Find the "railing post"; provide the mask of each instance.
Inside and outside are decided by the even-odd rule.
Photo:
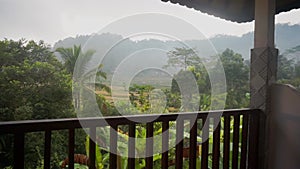
[[[110,155],[109,160],[109,168],[112,169],[116,169],[117,167],[117,142],[118,136],[117,134],[118,126],[114,124],[112,126],[111,124],[110,131],[110,152],[109,157]]]
[[[250,118],[249,133],[249,140],[248,157],[248,169],[258,169],[258,150],[259,138],[258,140],[259,132],[259,118],[261,111],[257,110],[256,110],[252,113],[251,114]]]
[[[89,146],[89,169],[95,169],[95,158],[96,160],[95,156],[96,152],[95,154],[96,146],[95,142],[96,140],[96,127],[92,127],[91,126],[90,131],[89,135],[90,133]]]
[[[153,123],[151,122],[152,123],[147,123],[146,126],[146,169],[152,169],[153,167]]]
[[[247,148],[249,143],[248,140],[249,121],[249,114],[244,114],[243,116],[242,123],[243,121],[242,126],[242,134],[241,151],[241,156],[240,165],[240,169],[246,169],[247,165],[247,153],[248,155]]]
[[[69,148],[68,152],[69,162],[69,166],[68,164],[69,169],[74,169],[74,150],[75,144],[74,146],[75,142],[75,130],[73,129],[69,129],[69,146],[68,144]]]
[[[240,115],[235,115],[234,118],[234,124],[233,128],[234,126],[233,135],[233,144],[232,161],[232,169],[238,169],[238,163],[239,147],[239,137],[240,129],[239,131],[240,127]]]
[[[184,120],[182,119],[178,119],[176,122],[176,155],[175,160],[176,160],[175,162],[176,166],[175,164],[175,169],[182,169],[183,167],[183,141],[184,137],[183,133],[184,129]]]
[[[25,136],[23,132],[17,132],[16,134],[15,132],[14,139],[14,169],[24,169],[24,144]]]
[[[208,169],[208,159],[209,143],[209,120],[211,120],[207,118],[207,116],[202,119],[202,147],[201,152],[202,150],[201,161],[201,169]],[[203,139],[206,139],[204,142]]]
[[[44,139],[45,137],[44,152],[44,169],[50,169],[51,155],[51,130],[47,130],[46,132],[45,130],[45,135]]]
[[[189,168],[192,169],[196,169],[196,159],[198,158],[197,155],[197,150],[198,152],[197,147],[197,119],[191,119],[190,122],[190,140],[189,157]]]
[[[161,168],[168,168],[168,161],[169,139],[169,121],[163,121],[162,126],[162,153],[163,151],[162,156],[162,161]]]
[[[220,121],[222,120],[215,118],[214,119],[214,127],[215,129],[213,133],[213,169],[219,169],[220,152]]]
[[[223,148],[224,146],[223,151],[223,169],[229,169],[230,155],[230,117],[229,115],[225,115],[224,118],[224,139]]]
[[[128,144],[128,169],[134,169],[135,167],[135,141],[136,129],[136,125],[134,124],[130,124],[129,127],[129,133],[128,137],[129,135]]]

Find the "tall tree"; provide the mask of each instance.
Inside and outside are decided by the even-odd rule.
[[[293,59],[289,59],[283,55],[279,55],[278,58],[278,66],[277,79],[279,80],[283,80],[292,79],[294,75],[294,61]]]
[[[178,73],[173,76],[171,90],[172,96],[174,96],[178,99],[182,99],[181,111],[192,111],[199,110],[201,106],[198,108],[196,108],[192,105],[198,105],[199,99],[201,104],[203,100],[200,100],[201,95],[205,93],[210,93],[210,85],[207,72],[203,63],[204,58],[199,58],[196,53],[194,49],[182,47],[183,48],[176,48],[168,53],[168,64],[164,67],[168,67],[170,66],[178,68],[183,68]],[[197,91],[192,91],[192,89],[196,90],[198,87],[199,94],[194,93]],[[197,85],[195,89],[194,87],[195,83]],[[179,106],[174,106],[177,107]]]
[[[0,100],[1,104],[0,109],[1,116],[0,117],[1,120],[17,120],[36,119],[49,118],[70,117],[73,111],[72,109],[71,94],[71,79],[69,74],[65,70],[59,61],[58,61],[50,50],[49,46],[45,45],[43,42],[37,43],[33,41],[28,42],[24,40],[17,41],[5,40],[0,42],[0,58],[1,62],[0,77],[1,86],[0,84],[1,95]]]
[[[249,92],[249,68],[245,62],[244,61],[243,57],[239,54],[230,49],[227,49],[219,55],[225,72],[226,77],[227,91],[226,108],[237,108],[248,107],[249,105],[249,100],[247,96]]]
[[[90,92],[95,93],[89,87],[91,84],[90,80],[92,79],[90,78],[97,77],[97,82],[93,83],[98,90],[102,90],[103,89],[109,92],[110,92],[110,88],[102,83],[100,79],[106,79],[106,73],[102,71],[103,64],[102,66],[102,64],[97,67],[90,69],[89,70],[90,63],[96,51],[92,50],[88,50],[85,52],[83,52],[81,46],[78,46],[74,45],[73,48],[57,48],[56,50],[60,55],[64,61],[64,65],[68,71],[72,76],[73,84],[73,90],[75,98],[74,99],[74,104],[75,108],[80,109],[81,107],[81,102],[82,98],[81,94],[83,89],[86,92]]]
[[[298,58],[298,57],[300,50],[300,45],[297,46],[292,48],[285,51],[283,54],[279,55],[278,60],[278,65],[277,78],[279,83],[288,84],[290,84],[294,86],[299,89],[300,87],[300,61]]]
[[[225,72],[227,84],[227,98],[225,108],[235,108],[248,107],[249,103],[249,67],[244,61],[242,56],[229,49],[227,49],[218,56],[220,58]],[[211,91],[210,80],[207,72],[203,64],[198,57],[196,58],[193,50],[188,50],[184,49],[176,49],[175,51],[171,51],[172,57],[169,57],[169,64],[174,65],[181,65],[184,63],[184,59],[179,53],[184,50],[185,56],[191,56],[190,58],[188,57],[186,64],[189,67],[185,70],[180,72],[174,76],[172,83],[172,93],[179,93],[179,88],[176,79],[186,86],[192,81],[186,79],[188,72],[192,72],[197,82],[200,93],[200,97],[209,97]],[[206,60],[202,62],[204,62],[208,65],[212,65],[213,60]],[[217,67],[211,70],[218,72],[221,70]],[[207,102],[205,103],[200,100],[200,104],[207,104]]]
[[[23,120],[61,118],[74,117],[74,110],[72,105],[71,88],[71,77],[66,71],[60,62],[56,58],[50,50],[50,47],[41,42],[37,43],[33,41],[28,41],[22,40],[18,41],[4,40],[0,42],[0,58],[1,62],[0,73],[0,121]],[[43,133],[31,133],[26,135],[25,148],[26,153],[25,158],[26,163],[24,168],[36,168],[41,159],[38,156],[38,147],[43,146]],[[0,136],[1,143],[4,143],[5,145],[0,146],[0,168],[11,165],[12,161],[12,149],[13,151],[12,139],[9,135]],[[65,139],[62,139],[61,134],[54,134],[55,142],[52,147],[52,152],[57,154],[65,151],[64,145],[66,144]]]
[[[187,67],[193,65],[194,65],[200,62],[200,58],[198,57],[194,51],[194,49],[182,47],[183,48],[175,48],[175,50],[170,51],[167,53],[168,57],[168,63],[165,67],[173,66],[174,67],[183,67],[184,70],[187,70]]]

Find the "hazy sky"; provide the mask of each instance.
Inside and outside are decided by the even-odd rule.
[[[18,39],[23,37],[27,39],[42,40],[51,44],[61,39],[72,36],[95,33],[105,26],[123,17],[136,14],[153,12],[166,14],[178,17],[192,24],[206,36],[209,37],[219,34],[240,35],[253,30],[253,22],[240,24],[231,22],[201,13],[192,9],[169,3],[165,3],[160,0],[46,0],[0,0],[0,38]],[[283,23],[300,24],[300,9],[286,13],[282,13],[276,17],[276,23]]]

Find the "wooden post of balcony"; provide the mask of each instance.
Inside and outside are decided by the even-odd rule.
[[[267,163],[269,156],[268,142],[269,128],[270,128],[269,121],[270,115],[271,113],[270,108],[271,106],[269,101],[270,99],[270,85],[276,81],[277,63],[278,50],[275,48],[274,41],[274,22],[276,6],[276,0],[255,0],[255,21],[254,44],[254,49],[251,50],[251,62],[250,83],[251,95],[250,108],[257,108],[263,110],[263,112],[260,117],[260,121],[259,126],[260,130],[259,137],[259,143],[258,168],[263,169],[268,169],[268,163]]]

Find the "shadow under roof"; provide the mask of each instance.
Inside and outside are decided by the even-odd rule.
[[[217,17],[235,22],[241,23],[244,22],[249,22],[254,20],[254,14],[255,0],[163,0],[161,1],[177,4],[203,12]],[[286,12],[291,10],[294,9],[300,8],[300,0],[276,0],[276,14],[280,13],[281,12]]]

